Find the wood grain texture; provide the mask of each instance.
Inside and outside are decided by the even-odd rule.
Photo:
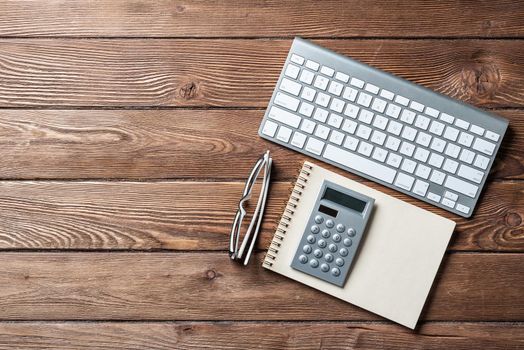
[[[260,110],[89,110],[0,110],[0,145],[4,154],[0,158],[0,178],[7,179],[220,179],[244,179],[249,173],[254,162],[266,149],[270,149],[274,160],[273,179],[290,180],[295,178],[298,167],[308,157],[262,139],[256,134],[264,112]],[[524,179],[524,110],[499,110],[494,113],[510,120],[510,126],[491,174],[491,179]],[[346,172],[340,172],[353,178],[359,178]],[[326,165],[330,170],[336,168]]]
[[[185,250],[227,250],[232,220],[244,184],[240,182],[170,182],[148,183],[66,182],[0,182],[0,249],[106,249],[110,250],[127,249],[147,250],[156,249]],[[524,200],[524,182],[496,182],[489,185],[473,218],[468,220],[390,190],[388,192],[411,203],[447,217],[458,223],[449,247],[450,250],[524,252]],[[259,249],[267,249],[288,198],[291,183],[277,182],[271,186],[266,212],[258,245]]]
[[[246,323],[170,322],[160,323],[68,322],[46,323],[42,322],[10,323],[2,322],[0,326],[0,349],[11,350],[24,348],[55,349],[87,348],[97,350],[124,349],[154,349],[158,350],[185,349],[243,349],[254,348],[268,350],[287,349],[291,350],[312,349],[334,350],[339,349],[402,350],[415,348],[428,350],[447,349],[460,350],[481,349],[485,350],[520,349],[524,347],[524,328],[523,324],[491,323],[474,324],[470,323],[424,323],[414,332],[395,325],[372,323],[290,323],[286,322],[264,323]]]
[[[257,254],[247,268],[231,261],[226,253],[3,253],[0,258],[0,319],[5,320],[257,320],[375,320],[380,318],[370,313],[265,269],[260,265],[264,254]],[[520,319],[524,311],[523,288],[524,254],[473,254],[457,253],[445,256],[440,273],[420,319],[436,321],[515,321]]]
[[[2,39],[0,43],[0,107],[59,106],[165,106],[266,107],[292,40],[77,40],[55,39],[38,40]],[[520,40],[316,40],[317,43],[450,96],[479,106],[500,107],[523,107],[524,66],[519,63],[524,54],[524,46]]]
[[[161,37],[239,37],[288,36],[371,37],[375,36],[394,37],[456,36],[465,37],[511,37],[524,35],[523,27],[524,7],[516,1],[441,1],[435,2],[415,1],[403,2],[377,1],[371,4],[364,0],[342,1],[324,1],[320,2],[296,0],[292,1],[190,1],[176,2],[167,0],[155,1],[132,0],[53,1],[49,2],[19,0],[1,2],[0,36],[105,36],[142,37],[150,36]]]

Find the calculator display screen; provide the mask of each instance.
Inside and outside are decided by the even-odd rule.
[[[366,206],[366,202],[349,195],[342,193],[331,188],[327,187],[323,196],[323,200],[324,199],[331,201],[345,207],[356,211],[362,213]]]

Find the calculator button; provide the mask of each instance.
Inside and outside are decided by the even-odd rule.
[[[329,266],[328,264],[324,263],[320,266],[321,271],[326,272],[328,272],[330,267]]]
[[[311,226],[311,229],[310,229],[312,233],[317,234],[320,230],[320,228],[316,225]]]
[[[344,264],[344,259],[340,258],[337,258],[335,261],[336,265],[341,266],[345,265]]]
[[[303,255],[300,255],[298,259],[300,263],[305,264],[308,260],[307,256]]]
[[[315,249],[315,251],[313,253],[315,257],[320,258],[324,255],[323,254],[322,250],[318,249]]]
[[[318,242],[318,246],[321,248],[325,248],[327,244],[325,240],[321,239]]]
[[[356,232],[354,228],[349,228],[347,232],[348,236],[353,237],[356,235]]]
[[[340,274],[340,270],[338,268],[334,268],[331,270],[331,274],[336,277],[337,276],[341,275]]]
[[[336,226],[336,230],[341,233],[345,231],[345,226],[343,224],[339,224]]]
[[[317,215],[314,220],[316,222],[314,223],[321,224],[323,222],[324,218],[322,216],[318,215]]]
[[[304,245],[302,249],[304,253],[308,254],[311,253],[312,249],[313,248],[309,245]]]
[[[332,262],[334,258],[332,254],[328,253],[324,256],[324,259],[328,262]]]
[[[311,259],[310,264],[310,266],[314,268],[318,267],[319,263],[318,260],[314,259]]]
[[[334,227],[334,221],[330,219],[328,220],[327,220],[325,224],[327,226],[325,227],[332,228]]]
[[[330,250],[328,251],[335,252],[339,249],[338,248],[336,244],[330,244],[328,248]]]
[[[307,238],[307,242],[313,244],[311,243],[315,243],[316,240],[314,236],[313,235],[309,235]]]
[[[336,234],[334,234],[332,238],[334,242],[338,243],[339,241],[340,243],[341,237],[338,233]]]
[[[327,238],[330,236],[330,231],[326,229],[322,230],[322,234],[321,232],[322,237]]]
[[[345,238],[343,242],[345,246],[350,247],[352,244],[352,240],[349,238]]]
[[[346,248],[342,248],[339,250],[339,254],[344,257],[348,255],[348,249]]]

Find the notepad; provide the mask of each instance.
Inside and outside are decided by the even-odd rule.
[[[292,279],[413,329],[415,327],[432,285],[455,226],[455,222],[400,200],[330,171],[310,162],[305,162],[301,170],[263,263],[264,267]],[[292,268],[291,264],[324,181],[328,181],[370,197],[374,199],[373,213],[346,281],[342,288]]]

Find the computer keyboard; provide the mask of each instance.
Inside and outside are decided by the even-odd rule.
[[[300,38],[295,38],[260,127],[259,136],[382,184],[419,199],[465,217],[471,216],[508,125],[507,120],[497,117],[405,80],[318,46]]]

